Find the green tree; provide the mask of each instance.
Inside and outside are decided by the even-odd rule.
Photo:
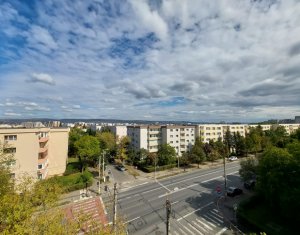
[[[124,163],[125,160],[127,160],[128,156],[127,154],[130,142],[130,138],[127,136],[125,136],[123,137],[118,140],[117,141],[117,158],[121,160]]]
[[[99,141],[98,140],[96,137],[86,135],[79,138],[74,144],[77,154],[78,157],[81,164],[82,172],[85,170],[89,162],[91,162],[94,164],[96,163],[99,157],[100,153]]]
[[[197,137],[193,146],[191,150],[191,151],[188,156],[189,156],[191,162],[193,163],[197,163],[199,169],[200,164],[205,160],[205,154],[203,150],[203,144],[200,138],[198,137]]]
[[[268,136],[270,140],[273,145],[274,146],[278,147],[283,148],[285,147],[289,140],[288,134],[283,126],[279,126],[277,127],[267,131],[266,134],[266,136]]]
[[[114,134],[110,132],[97,132],[96,136],[98,139],[100,143],[100,147],[101,149],[105,149],[111,152],[116,148],[116,138]]]
[[[250,157],[246,159],[240,162],[241,169],[240,167],[239,173],[242,179],[245,181],[255,178],[257,174],[258,170],[258,162],[255,157]]]
[[[71,129],[69,133],[69,138],[68,155],[70,157],[72,157],[77,155],[76,149],[74,143],[75,145],[75,142],[79,140],[81,137],[85,135],[85,131],[84,133],[81,129],[77,128],[71,128]]]
[[[233,136],[234,141],[235,151],[238,156],[243,156],[246,151],[246,147],[245,138],[242,136],[241,136],[240,132],[236,132],[238,133],[234,133],[234,138]]]
[[[157,154],[158,159],[158,163],[160,166],[164,165],[168,165],[174,163],[176,160],[176,153],[175,148],[174,148],[168,144],[163,144],[159,146]]]

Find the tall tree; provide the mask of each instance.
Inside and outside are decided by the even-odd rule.
[[[130,142],[130,138],[127,136],[125,136],[116,141],[118,142],[117,147],[117,158],[121,160],[124,164],[124,162],[127,158],[128,157],[127,153],[129,146]]]
[[[68,156],[71,157],[76,156],[77,152],[76,154],[76,149],[74,145],[76,141],[78,141],[80,138],[81,137],[85,135],[85,131],[84,133],[81,129],[77,128],[71,128],[70,132],[69,133],[69,139]]]
[[[86,135],[81,137],[79,137],[81,138],[74,143],[74,144],[77,154],[78,157],[81,164],[82,172],[84,171],[87,166],[89,162],[96,163],[99,157],[100,153],[99,141],[98,140],[96,137]]]
[[[168,165],[174,163],[176,160],[176,153],[175,148],[174,148],[168,144],[164,144],[160,145],[157,153],[158,159],[158,163],[160,166],[164,165]]]
[[[114,134],[110,132],[97,132],[96,135],[100,143],[100,147],[101,149],[105,149],[109,151],[109,152],[113,151],[116,147],[116,138]]]
[[[189,156],[191,162],[199,164],[198,165],[198,169],[200,165],[205,159],[205,154],[203,150],[203,144],[200,138],[198,136],[195,141],[194,145],[191,150],[191,151],[188,156]]]

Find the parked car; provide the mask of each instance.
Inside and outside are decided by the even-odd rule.
[[[256,182],[256,180],[254,179],[250,179],[252,180],[249,180],[245,182],[244,183],[244,187],[249,190],[254,189]]]
[[[229,187],[227,190],[227,195],[233,197],[237,195],[239,195],[243,193],[243,190],[237,187]]]
[[[116,168],[117,169],[120,171],[126,171],[126,168],[122,165],[117,165]]]
[[[239,159],[235,156],[232,156],[227,159],[230,161],[234,161]]]

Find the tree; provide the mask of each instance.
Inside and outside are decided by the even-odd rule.
[[[242,179],[245,181],[255,178],[257,174],[258,168],[258,162],[255,157],[250,157],[246,159],[242,161],[241,161],[240,165],[241,167],[239,171],[239,173]]]
[[[76,148],[77,155],[81,164],[82,172],[84,171],[88,164],[88,162],[92,162],[95,164],[99,158],[100,152],[99,142],[97,138],[92,136],[84,135],[86,136],[79,137],[81,138],[74,143],[75,150]]]
[[[224,139],[224,143],[227,149],[227,153],[229,154],[232,150],[233,146],[234,148],[233,137],[231,133],[230,132],[228,128],[225,133]]]
[[[109,152],[113,151],[116,147],[116,138],[114,134],[110,132],[97,132],[96,136],[98,139],[100,143],[100,147],[101,149],[105,149],[109,151]]]
[[[164,165],[168,165],[174,163],[176,159],[176,153],[175,148],[174,148],[168,144],[163,144],[159,146],[157,154],[158,158],[158,163],[160,166]]]
[[[198,165],[198,169],[200,165],[205,159],[205,154],[203,150],[203,144],[200,138],[198,136],[195,141],[194,145],[191,150],[191,151],[188,156],[189,157],[191,162],[199,164]]]
[[[127,136],[125,136],[116,141],[118,142],[117,147],[117,158],[121,160],[124,164],[124,161],[127,159],[128,155],[127,157],[127,153],[129,146],[130,142],[130,138]]]
[[[266,134],[269,138],[272,144],[277,147],[284,148],[288,142],[289,137],[284,127],[283,126],[279,126],[277,127],[267,131]]]
[[[76,154],[76,149],[74,145],[76,141],[78,141],[80,138],[81,137],[85,135],[85,131],[84,133],[81,129],[77,128],[71,128],[70,132],[69,133],[69,138],[68,155],[69,157],[76,156],[77,152]]]
[[[234,139],[235,151],[238,156],[243,156],[246,151],[246,147],[245,138],[242,136],[241,136],[239,132],[235,133],[234,134]]]

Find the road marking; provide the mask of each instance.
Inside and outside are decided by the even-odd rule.
[[[126,224],[138,219],[142,217],[139,216],[135,218],[127,221],[124,223]]]
[[[120,191],[124,192],[129,190],[130,189],[144,185],[149,183],[150,182],[145,182],[143,183],[129,187],[121,188]]]
[[[202,233],[191,224],[189,222],[188,224],[190,227],[191,228],[195,231],[198,233],[196,234],[200,234],[203,235],[203,233]],[[194,233],[193,232],[193,234],[194,234]]]
[[[212,181],[219,178],[222,178],[224,176],[217,176],[219,177],[215,177],[208,180],[203,181],[200,183],[204,183]]]
[[[207,234],[208,231],[204,228],[200,226],[200,225],[195,222],[197,221],[193,221],[194,226],[196,226],[198,230],[199,230],[199,229],[203,231]]]
[[[184,230],[179,227],[178,228],[181,232],[181,234],[188,235]]]
[[[200,223],[205,227],[210,230],[214,230],[212,228],[200,220],[199,219],[195,219],[198,220],[196,221]]]
[[[177,181],[176,182],[165,185],[165,187],[166,187],[176,184],[187,181],[201,177],[216,173],[221,172],[223,172],[223,170],[218,170],[216,171],[210,172],[205,174],[189,178],[183,180]],[[143,194],[154,191],[161,189],[161,187],[158,187],[156,188],[142,192],[142,194]],[[234,169],[232,168],[237,168],[240,166],[234,166],[236,167],[227,168],[227,170]],[[130,188],[128,188],[124,188],[124,190],[126,190]],[[137,186],[133,186],[133,187],[137,187],[138,185]],[[229,173],[228,175],[230,175]]]
[[[186,189],[199,185],[200,184],[194,184],[192,185],[191,185],[187,187],[180,188],[176,190],[172,191],[168,193],[163,194],[158,196],[158,198],[162,198],[163,197],[174,193],[179,192]]]
[[[118,199],[118,201],[124,201],[122,200],[132,199],[130,198],[141,196],[138,194],[134,194],[136,195],[133,195],[126,197]]]
[[[178,219],[176,220],[179,221],[183,219],[192,214],[193,214],[198,211],[206,207],[211,205],[212,204],[214,203],[212,202],[208,203],[208,204],[197,209],[185,215]]]
[[[209,224],[210,226],[215,227],[217,226],[204,218],[202,219],[206,221],[205,222]],[[197,219],[196,219],[197,221],[199,220]]]
[[[227,227],[225,227],[219,231],[216,235],[220,235],[227,230]]]

